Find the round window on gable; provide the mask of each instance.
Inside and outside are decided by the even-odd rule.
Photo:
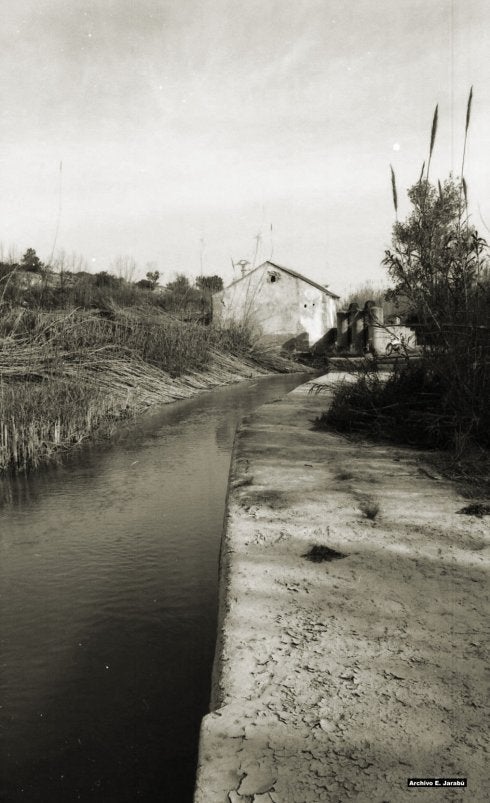
[[[272,283],[276,282],[276,277],[275,275],[271,275],[270,278],[270,282]]]

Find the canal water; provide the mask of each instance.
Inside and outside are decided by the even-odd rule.
[[[200,720],[207,710],[216,631],[217,568],[231,450],[238,421],[258,405],[279,398],[306,379],[299,374],[278,376],[216,390],[194,399],[165,406],[126,428],[110,445],[86,448],[67,463],[37,474],[0,483],[0,799],[6,803],[65,803],[75,801],[188,803],[192,801]]]

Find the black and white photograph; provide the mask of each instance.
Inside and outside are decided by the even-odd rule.
[[[8,803],[482,803],[489,799],[490,341],[490,4],[484,0],[0,0],[0,801]]]

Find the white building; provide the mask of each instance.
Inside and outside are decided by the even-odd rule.
[[[336,295],[323,286],[289,268],[268,261],[247,272],[239,279],[213,296],[213,319],[219,322],[244,321],[252,327],[261,340],[279,345],[286,348],[302,348],[314,345],[336,327]]]

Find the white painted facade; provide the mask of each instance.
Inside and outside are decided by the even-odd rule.
[[[262,340],[271,341],[279,345],[294,347],[295,341],[311,347],[336,326],[336,306],[335,302],[338,297],[323,286],[292,270],[272,262],[268,261],[249,272],[218,293],[213,295],[213,317],[215,321],[229,322],[233,320],[248,323]]]

